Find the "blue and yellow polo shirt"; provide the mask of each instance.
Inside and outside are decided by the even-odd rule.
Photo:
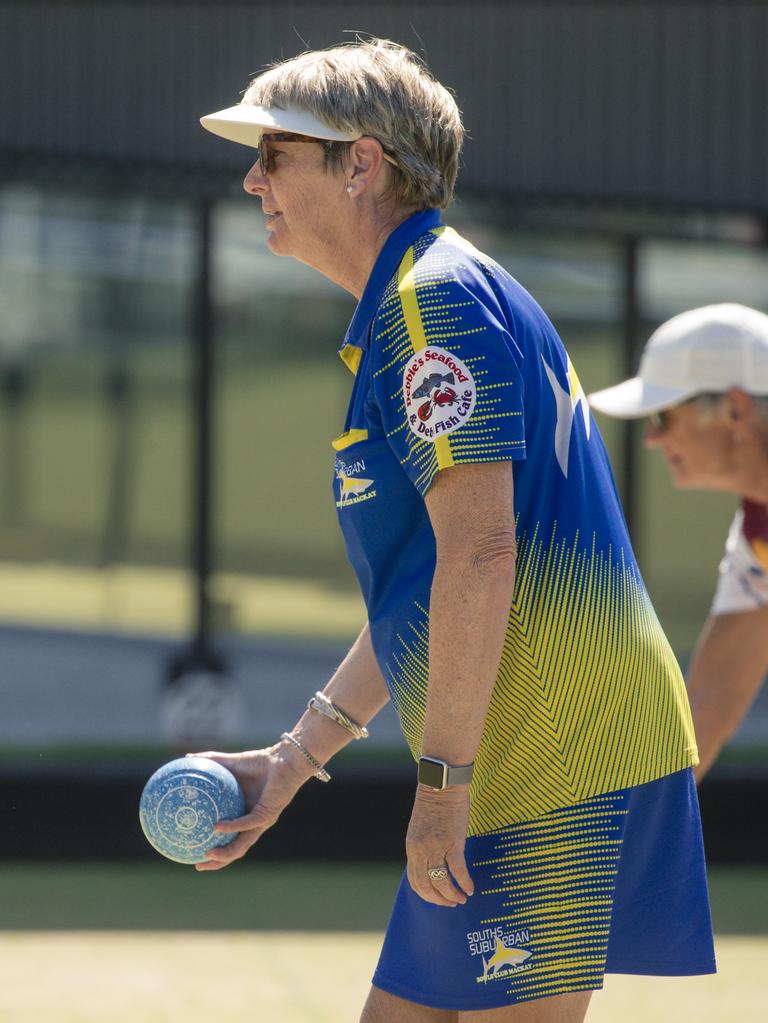
[[[447,467],[487,461],[509,461],[513,474],[518,553],[515,587],[507,634],[472,784],[470,834],[482,834],[611,791],[637,785],[697,763],[690,711],[680,670],[659,624],[635,562],[606,453],[575,370],[552,324],[537,303],[505,270],[440,222],[439,212],[430,209],[412,216],[392,233],[378,257],[339,353],[355,375],[344,432],[335,442],[334,496],[345,543],[367,606],[374,649],[414,758],[420,754],[428,679],[429,597],[435,565],[435,540],[423,498],[438,472]]]

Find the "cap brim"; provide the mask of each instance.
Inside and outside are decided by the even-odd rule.
[[[275,107],[267,108],[244,103],[240,103],[232,107],[203,116],[199,121],[205,129],[225,139],[249,146],[257,147],[264,131],[284,131],[307,135],[328,141],[353,141],[361,137],[360,133],[339,130],[327,125],[312,114],[302,110],[283,110]]]
[[[613,417],[628,419],[639,418],[671,407],[690,397],[694,392],[678,388],[667,388],[647,383],[638,376],[617,385],[588,395],[588,401],[593,409]]]

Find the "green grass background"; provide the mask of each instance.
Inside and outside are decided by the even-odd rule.
[[[195,294],[196,239],[189,211],[182,202],[74,195],[52,187],[0,189],[0,211],[9,213],[13,241],[0,252],[0,303],[9,313],[3,325],[6,365],[22,371],[22,391],[0,387],[0,563],[95,568],[107,580],[114,565],[177,569],[190,563],[193,413],[189,399],[192,371],[190,314]],[[214,565],[239,579],[282,577],[321,587],[289,631],[321,617],[316,608],[355,593],[354,579],[345,559],[330,493],[332,464],[331,439],[341,433],[352,378],[337,356],[355,301],[309,268],[269,254],[261,215],[253,201],[221,200],[214,210]],[[554,227],[539,209],[539,228],[517,226],[504,209],[463,196],[451,209],[447,220],[514,274],[552,316],[588,393],[626,376],[622,340],[623,250],[616,237]],[[639,456],[641,507],[636,533],[641,566],[663,624],[681,659],[688,655],[710,600],[734,499],[721,495],[675,493],[659,456]],[[642,314],[638,342],[671,312],[718,299],[765,304],[765,258],[756,248],[649,240],[641,248],[638,281]],[[225,585],[219,620],[226,628],[251,630],[286,632],[279,619],[292,618],[290,597],[274,615],[262,614],[274,595],[255,601],[245,586]],[[131,621],[124,604],[152,603],[141,592],[112,586],[99,618],[83,610],[81,625],[110,629]],[[163,594],[152,616],[157,628],[173,632],[189,617],[188,587]],[[40,591],[14,606],[13,593],[25,589],[15,577],[0,610],[4,621],[24,621],[31,605],[47,603]],[[620,426],[599,418],[615,468],[621,469]],[[59,602],[62,626],[72,625],[78,608],[94,602],[87,592]],[[127,388],[122,403],[109,402],[107,383],[122,370]],[[352,635],[360,616],[337,613],[336,635]],[[54,605],[44,613],[56,625]]]
[[[39,930],[155,930],[376,931],[384,929],[403,867],[392,864],[373,865],[360,863],[294,864],[244,862],[214,874],[198,874],[193,868],[169,863],[81,863],[45,864],[5,863],[0,866],[0,929],[8,931]],[[714,926],[719,934],[768,935],[768,869],[719,867],[709,870]]]
[[[34,386],[21,409],[19,428],[24,484],[16,520],[0,514],[0,558],[8,562],[96,567],[108,578],[111,565],[175,566],[186,563],[190,529],[189,412],[185,397],[185,364],[181,353],[139,351],[131,361],[135,392],[120,424],[111,417],[103,396],[103,368],[98,359],[52,362],[35,370]],[[220,570],[241,576],[276,576],[322,583],[319,600],[354,594],[355,584],[343,551],[330,492],[332,465],[331,439],[341,431],[351,377],[330,350],[300,359],[280,359],[273,355],[263,364],[224,353],[216,392],[215,471],[215,563]],[[638,550],[644,574],[662,622],[679,656],[687,657],[711,599],[725,533],[736,502],[726,495],[677,493],[670,485],[659,456],[640,456],[642,502],[638,530]],[[574,328],[566,338],[585,389],[599,388],[618,376],[616,339],[596,329],[588,335]],[[120,529],[108,528],[107,513],[118,431],[123,430],[131,453],[126,463]],[[616,422],[599,422],[615,465],[620,465],[619,435]],[[230,586],[228,624],[238,629],[238,595]],[[169,631],[179,615],[175,594],[166,603]],[[6,595],[5,617],[13,619],[13,595]],[[120,606],[113,601],[114,615],[120,619]]]
[[[368,992],[399,871],[396,866],[242,864],[216,875],[197,875],[192,869],[170,864],[90,864],[4,864],[0,869],[0,953],[4,974],[0,992],[0,1023],[206,1023],[215,1018],[240,1018],[296,1023],[356,1023]],[[768,995],[765,966],[768,949],[768,871],[714,870],[711,879],[719,974],[692,978],[606,976],[605,990],[593,996],[588,1023],[726,1023],[763,1023]]]

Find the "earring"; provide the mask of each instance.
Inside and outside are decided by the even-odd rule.
[[[353,192],[353,186],[351,185],[347,185],[346,190],[347,193],[350,194]]]

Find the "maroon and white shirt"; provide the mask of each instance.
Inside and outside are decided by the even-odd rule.
[[[711,610],[714,615],[744,612],[768,605],[768,506],[763,505],[744,499],[733,520],[726,543],[725,553],[719,568],[719,579]]]

